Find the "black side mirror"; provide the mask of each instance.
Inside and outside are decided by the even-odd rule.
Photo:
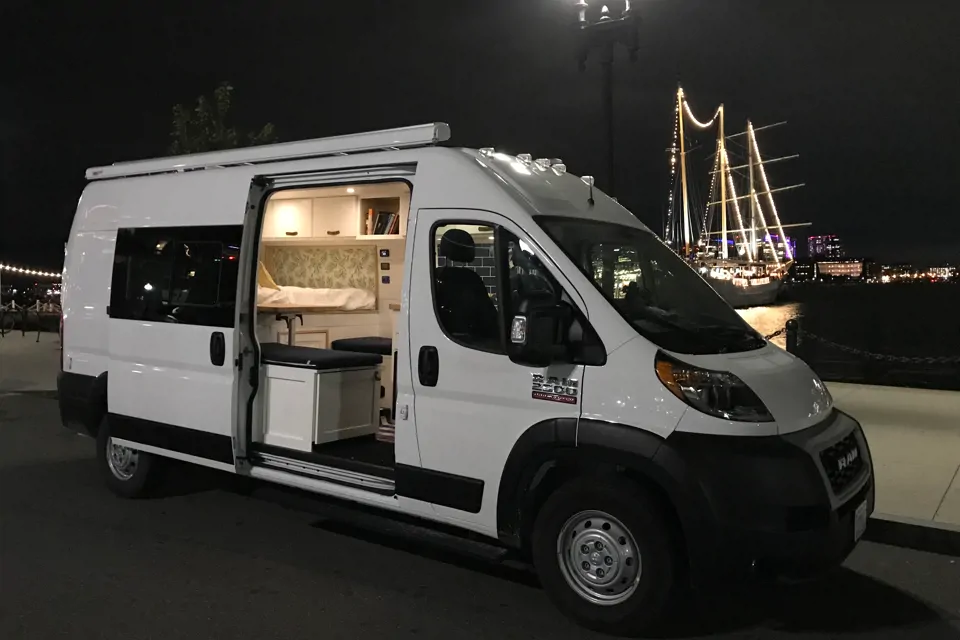
[[[575,318],[575,310],[567,302],[553,302],[546,304],[531,304],[524,301],[519,311],[512,319],[508,344],[508,355],[513,362],[521,365],[540,368],[571,361],[571,346],[569,340],[569,332]]]

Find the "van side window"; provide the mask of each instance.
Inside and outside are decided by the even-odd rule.
[[[475,224],[450,222],[433,228],[433,261],[432,265],[434,300],[438,321],[442,329],[450,338],[464,346],[490,352],[503,353],[502,323],[499,311],[499,269],[497,265],[496,232],[494,228]]]
[[[237,283],[241,226],[197,227],[122,229],[118,231],[115,255],[110,310],[111,318],[221,327],[233,326]]]

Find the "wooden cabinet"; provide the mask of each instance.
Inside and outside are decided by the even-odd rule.
[[[275,199],[268,203],[265,216],[263,234],[263,238],[310,238],[313,234],[313,199]]]
[[[268,364],[263,367],[262,388],[264,392],[263,419],[263,442],[268,445],[304,452],[311,452],[314,445],[360,436],[375,434],[379,423],[379,412],[377,408],[379,400],[380,376],[376,367],[316,371],[300,367]]]
[[[329,348],[329,333],[327,329],[305,329],[297,327],[295,322],[293,345],[323,349]],[[283,344],[288,344],[288,331],[284,328],[277,332],[276,342]]]
[[[313,200],[312,225],[312,232],[315,237],[353,237],[358,235],[359,226],[358,221],[359,214],[358,199],[352,196],[338,197],[317,198]]]

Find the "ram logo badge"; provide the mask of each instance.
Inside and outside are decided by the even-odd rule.
[[[532,378],[532,398],[542,400],[567,404],[578,404],[579,382],[575,379],[556,377],[547,377],[541,374],[533,373]]]

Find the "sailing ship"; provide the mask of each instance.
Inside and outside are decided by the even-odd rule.
[[[700,121],[695,117],[681,87],[677,92],[674,144],[670,147],[671,189],[664,234],[664,241],[693,265],[713,288],[733,307],[740,308],[773,304],[795,259],[795,246],[783,229],[807,224],[783,225],[773,197],[777,192],[798,188],[803,184],[772,189],[768,181],[765,165],[799,157],[795,155],[767,160],[761,156],[756,133],[783,123],[756,128],[748,121],[746,131],[726,136],[724,106],[720,104],[710,121]],[[689,181],[688,157],[697,147],[688,148],[687,124],[704,131],[717,127],[717,133],[707,203],[696,208],[696,181]],[[745,138],[745,143],[733,143],[745,148],[747,157],[744,164],[733,165],[728,142]],[[737,183],[746,183],[745,195],[738,195]],[[704,211],[695,224],[693,210]],[[675,210],[679,200],[680,211]]]

